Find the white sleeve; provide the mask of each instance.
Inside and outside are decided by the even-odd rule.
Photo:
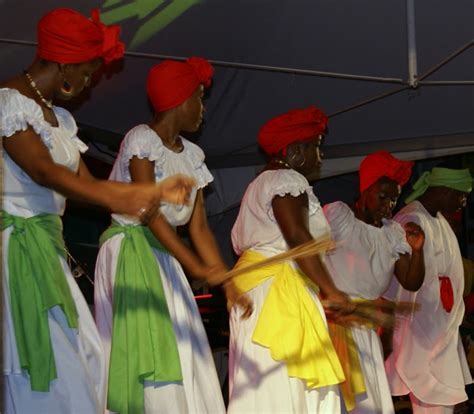
[[[272,205],[273,199],[277,196],[283,197],[289,195],[293,197],[297,197],[304,193],[312,192],[312,188],[305,177],[295,171],[291,170],[282,169],[280,170],[275,170],[270,180],[267,184],[265,189],[267,192],[265,196],[267,198],[266,205],[266,210],[269,217],[272,221],[275,221]],[[309,215],[315,212],[309,211]]]
[[[0,136],[8,138],[21,131],[26,131],[29,127],[33,128],[34,132],[39,135],[44,144],[50,149],[52,146],[52,134],[51,125],[44,120],[44,116],[41,107],[33,100],[23,95],[18,90],[5,88],[0,90]]]

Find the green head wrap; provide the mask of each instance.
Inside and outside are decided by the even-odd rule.
[[[441,186],[451,188],[466,193],[470,193],[472,189],[472,178],[469,169],[453,169],[434,167],[431,172],[424,172],[423,174],[416,182],[413,186],[413,192],[406,198],[405,203],[407,204],[423,195],[429,187],[434,187]]]

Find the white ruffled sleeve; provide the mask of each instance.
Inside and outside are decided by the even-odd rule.
[[[75,135],[72,139],[73,142],[76,146],[80,153],[85,153],[88,149],[89,147],[80,139],[76,136]]]
[[[43,142],[48,148],[52,149],[52,134],[51,125],[44,120],[44,116],[41,107],[33,100],[23,95],[18,91],[14,89],[5,88],[0,90],[0,136],[8,138],[20,131],[26,131],[30,126],[40,136]]]
[[[205,155],[202,149],[198,146],[182,137],[181,138],[187,155],[191,161],[194,168],[194,176],[197,181],[197,188],[200,189],[206,186],[215,179],[213,177],[204,161],[205,161]]]
[[[392,250],[392,254],[397,260],[401,254],[411,254],[411,248],[406,239],[406,234],[404,228],[397,222],[393,220],[383,220],[383,224],[382,229],[387,239]]]
[[[329,204],[327,204],[323,207],[323,211],[326,218],[330,226],[332,235],[335,240],[339,240],[344,237],[344,232],[347,227],[352,223],[355,217],[353,212],[348,205],[341,201],[337,201]]]
[[[121,152],[121,160],[125,165],[126,169],[128,172],[130,160],[135,156],[141,159],[147,159],[150,161],[155,162],[155,167],[162,165],[164,161],[163,152],[164,147],[162,141],[157,136],[155,132],[146,125],[138,125],[128,132],[123,141]]]
[[[309,215],[313,215],[321,207],[318,200],[314,194],[306,178],[302,175],[294,170],[281,169],[279,170],[274,170],[271,178],[267,184],[267,197],[266,210],[269,217],[272,221],[275,221],[272,205],[273,199],[277,196],[283,197],[289,195],[293,197],[297,197],[304,193],[308,193],[309,211]]]

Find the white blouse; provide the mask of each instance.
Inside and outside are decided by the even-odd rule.
[[[254,180],[250,184],[245,192],[237,219],[233,227],[231,236],[234,250],[239,255],[248,248],[267,256],[271,256],[288,250],[288,246],[275,219],[272,207],[273,197],[289,195],[296,197],[304,193],[308,196],[309,229],[313,237],[318,237],[329,233],[329,228],[318,199],[315,195],[312,188],[305,177],[296,171],[287,169],[265,170]]]
[[[41,107],[33,100],[23,95],[17,90],[3,87],[0,91],[0,136],[9,140],[15,133],[26,130],[31,127],[47,147],[55,163],[62,165],[75,172],[79,169],[80,153],[86,152],[88,148],[77,136],[78,128],[71,114],[65,109],[54,106],[53,109],[59,124],[55,127],[45,121]],[[26,217],[30,217],[42,213],[63,214],[65,207],[65,197],[57,192],[36,183],[11,159],[7,153],[3,150],[4,170],[4,209],[9,213]]]
[[[324,206],[324,213],[330,225],[332,237],[337,243],[337,248],[326,255],[326,264],[336,286],[341,290],[354,297],[369,299],[375,299],[381,296],[388,287],[394,273],[394,267],[401,254],[411,253],[411,249],[406,240],[405,232],[399,223],[385,219],[381,228],[370,225],[356,218],[352,210],[344,202],[335,202]]]
[[[205,187],[208,183],[213,181],[213,177],[204,162],[205,156],[201,148],[182,137],[183,150],[177,153],[167,148],[156,132],[147,125],[142,124],[135,127],[129,131],[122,142],[120,150],[109,178],[111,180],[123,182],[131,182],[129,167],[131,159],[136,156],[140,159],[147,159],[155,163],[155,178],[156,182],[179,173],[194,177],[197,182],[197,188],[193,189],[190,199],[190,205],[178,205],[166,203],[161,204],[160,211],[172,226],[177,226],[185,224],[190,220],[193,211],[197,190]],[[140,224],[136,218],[123,215],[113,214],[112,217],[121,224]]]

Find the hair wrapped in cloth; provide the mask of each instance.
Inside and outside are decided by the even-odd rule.
[[[462,192],[469,193],[472,191],[472,177],[469,169],[453,169],[436,167],[430,172],[424,172],[420,178],[416,182],[413,186],[413,192],[406,198],[405,203],[408,203],[416,199],[426,192],[429,187],[448,187]]]
[[[198,57],[192,57],[183,62],[166,60],[152,68],[149,73],[147,80],[147,94],[156,112],[159,113],[173,108],[178,106],[189,98],[196,90],[200,84],[207,88],[211,83],[214,70],[213,66],[205,59]]]
[[[118,25],[107,26],[101,22],[98,8],[92,11],[90,19],[71,9],[65,8],[58,8],[43,16],[39,22],[37,30],[38,42],[38,56],[43,59],[54,62],[67,64],[82,63],[98,58],[102,58],[106,64],[124,56],[125,44],[119,40],[120,29]]]
[[[413,162],[400,160],[396,158],[387,151],[382,150],[370,154],[362,160],[359,168],[360,190],[361,193],[381,178],[386,177],[395,181],[402,187],[409,179],[412,172]]]
[[[258,143],[265,152],[270,155],[276,154],[282,151],[286,156],[286,149],[289,144],[296,142],[303,142],[325,133],[327,128],[328,120],[327,116],[319,109],[314,106],[309,106],[308,108],[300,109],[294,109],[273,118],[263,125],[258,134]]]

